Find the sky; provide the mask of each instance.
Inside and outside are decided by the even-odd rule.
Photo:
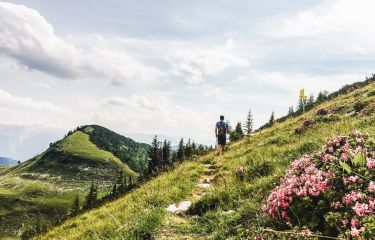
[[[126,0],[72,0],[58,1],[36,0],[15,1],[0,1],[0,124],[37,125],[66,130],[87,124],[99,124],[125,135],[159,134],[174,139],[191,138],[200,143],[214,144],[214,124],[222,113],[233,126],[239,121],[244,121],[248,111],[252,110],[256,128],[268,121],[273,110],[278,118],[286,114],[289,106],[296,105],[300,89],[305,88],[305,93],[317,95],[320,90],[335,91],[345,84],[363,80],[374,72],[375,54],[375,14],[375,0],[266,0],[262,1],[238,0],[211,0],[203,1],[163,0],[159,1],[147,0],[132,1]]]

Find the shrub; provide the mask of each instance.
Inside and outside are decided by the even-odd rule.
[[[316,115],[321,115],[322,116],[328,114],[328,110],[324,108],[320,108],[322,109],[318,109],[316,112]]]
[[[361,102],[356,102],[353,107],[353,108],[356,112],[360,112],[364,107],[365,109],[366,104],[365,104]]]
[[[313,118],[309,118],[304,120],[303,125],[304,127],[308,127],[312,126],[315,122],[315,120]]]
[[[322,122],[326,123],[338,121],[341,119],[340,116],[339,116],[336,114],[330,114],[323,116],[319,116],[317,119],[318,122]]]
[[[332,113],[343,113],[344,109],[345,109],[346,105],[338,105],[340,106],[336,106],[332,108],[331,108],[329,112]]]
[[[351,136],[339,136],[333,139],[329,139],[319,152],[311,156],[306,156],[294,161],[284,177],[280,180],[280,185],[272,191],[262,209],[264,214],[287,225],[297,226],[308,226],[311,230],[320,232],[326,235],[344,238],[370,236],[374,230],[374,217],[370,217],[375,213],[375,184],[372,180],[375,173],[375,142],[369,135],[354,131]]]

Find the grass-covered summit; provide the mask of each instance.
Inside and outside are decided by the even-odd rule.
[[[291,162],[305,155],[320,151],[327,138],[351,134],[355,130],[366,132],[371,136],[375,137],[375,84],[373,78],[364,83],[346,87],[331,96],[324,102],[317,104],[304,114],[295,115],[275,122],[252,135],[230,145],[228,150],[224,155],[219,157],[211,153],[198,159],[180,164],[177,168],[153,179],[121,198],[68,221],[37,239],[211,239],[252,239],[266,235],[270,236],[275,231],[283,230],[286,234],[277,236],[284,239],[301,239],[301,235],[294,234],[303,231],[303,226],[292,226],[288,229],[282,229],[268,219],[263,217],[262,207],[264,202],[285,174]],[[197,191],[197,183],[202,176],[211,172],[204,169],[208,164],[215,166],[216,173],[211,186],[202,194]],[[178,215],[166,212],[166,207],[174,203],[179,203],[185,200],[192,200],[193,204],[186,214]]]
[[[119,181],[119,175],[135,183],[142,172],[147,166],[149,145],[138,143],[101,126],[91,125],[79,127],[75,130],[68,133],[63,139],[51,144],[47,150],[31,159],[11,168],[0,168],[0,239],[7,237],[18,237],[24,232],[34,228],[37,224],[50,227],[66,219],[70,213],[74,197],[78,193],[81,206],[92,181],[96,184],[99,190],[98,199],[111,192],[115,183]]]

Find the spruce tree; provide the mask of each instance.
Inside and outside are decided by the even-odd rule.
[[[80,201],[78,193],[77,192],[74,198],[72,206],[71,215],[73,217],[78,215],[80,211]]]
[[[177,159],[181,161],[185,159],[185,150],[184,141],[182,137],[181,139],[178,146],[177,155]]]
[[[271,125],[274,123],[275,119],[274,111],[273,110],[270,118],[269,123]]]
[[[163,160],[163,164],[164,166],[168,164],[170,162],[171,154],[171,142],[166,140],[164,140],[162,150]]]
[[[151,144],[151,148],[149,152],[149,159],[150,159],[148,168],[149,170],[149,174],[155,174],[158,170],[159,169],[161,164],[160,143],[158,140],[157,136],[155,135]]]
[[[185,151],[186,158],[190,158],[192,155],[192,150],[191,141],[189,137],[187,144],[186,142]]]
[[[245,133],[248,135],[253,131],[253,119],[252,112],[253,111],[249,110],[244,126]]]
[[[85,198],[85,203],[84,201],[83,209],[87,210],[96,207],[98,199],[97,200],[98,193],[97,186],[92,181],[89,192]]]
[[[195,142],[196,141],[193,141],[191,147],[192,151],[192,155],[196,155],[197,153],[197,146]]]

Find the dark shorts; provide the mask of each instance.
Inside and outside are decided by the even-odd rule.
[[[220,145],[224,146],[226,143],[226,135],[218,135],[217,139],[218,137],[218,145]]]

